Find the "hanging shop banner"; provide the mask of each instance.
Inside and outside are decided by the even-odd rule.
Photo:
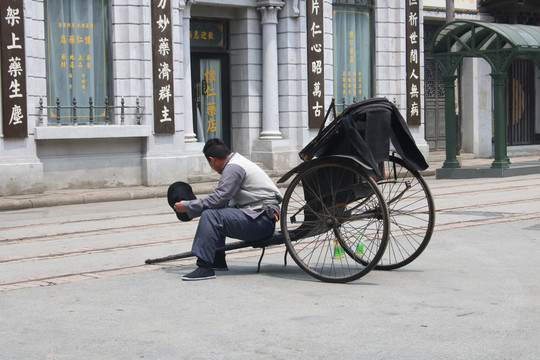
[[[201,93],[200,102],[197,108],[197,135],[203,134],[201,141],[206,141],[211,138],[223,138],[223,127],[222,76],[221,61],[217,59],[201,59],[200,62]]]
[[[152,11],[152,42],[153,52],[152,56],[154,97],[153,101],[154,117],[154,130],[156,134],[173,134],[175,130],[174,119],[174,105],[173,76],[172,71],[173,67],[172,54],[172,34],[171,13],[171,5],[169,0],[157,0],[151,1]]]
[[[28,121],[26,94],[25,38],[24,27],[23,0],[1,0],[0,5],[1,16],[0,19],[1,47],[2,87],[2,116],[3,134],[5,138],[26,138],[28,133],[27,127]]]
[[[320,128],[325,116],[324,99],[324,33],[323,0],[307,0],[307,44],[308,84],[308,110],[309,128]]]
[[[336,97],[336,102],[343,105],[336,110],[342,111],[345,106],[370,97],[370,85],[371,81],[370,76],[371,63],[370,58],[370,42],[371,36],[370,17],[370,13],[365,11],[356,11],[350,7],[334,5],[333,23],[334,41],[334,66],[335,70],[334,87],[334,93]]]
[[[419,0],[406,0],[406,49],[406,69],[407,77],[406,82],[407,90],[407,123],[410,125],[421,125],[421,116],[420,85],[421,81],[420,76],[420,24]]]

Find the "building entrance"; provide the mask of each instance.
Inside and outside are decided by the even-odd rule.
[[[228,85],[229,81],[228,77],[229,71],[228,58],[226,54],[192,53],[192,74],[194,130],[197,136],[198,141],[204,142],[211,138],[220,138],[230,145],[230,105],[229,101],[230,97]]]
[[[192,19],[190,23],[191,65],[192,91],[193,121],[193,128],[199,142],[204,142],[211,138],[221,138],[230,147],[230,140],[231,114],[230,107],[230,91],[228,41],[228,23],[220,20]]]
[[[445,122],[445,99],[444,86],[441,69],[434,58],[427,55],[431,52],[433,37],[440,25],[430,25],[426,24],[424,28],[425,33],[424,70],[425,81],[424,90],[424,107],[425,137],[426,141],[429,145],[430,151],[440,151],[444,150],[446,145]]]

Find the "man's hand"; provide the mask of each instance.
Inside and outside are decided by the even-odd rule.
[[[175,211],[179,213],[185,213],[184,203],[183,199],[182,201],[175,203],[174,206]]]

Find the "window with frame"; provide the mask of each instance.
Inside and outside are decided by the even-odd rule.
[[[108,0],[45,0],[45,9],[47,76],[48,122],[53,123],[69,124],[72,120],[74,102],[77,107],[77,123],[83,123],[91,121],[98,123],[107,121],[106,104],[111,94],[109,75],[109,61]],[[57,98],[62,106],[72,106],[71,110],[62,108],[59,115],[57,111]]]
[[[342,0],[333,2],[333,31],[334,53],[334,96],[338,105],[337,110],[341,111],[345,106],[372,96],[372,60],[374,55],[373,42],[373,0]]]

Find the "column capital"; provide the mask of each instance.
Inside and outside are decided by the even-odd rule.
[[[190,19],[191,17],[191,12],[190,14],[191,6],[197,1],[193,0],[186,0],[184,1],[183,12],[183,19]]]
[[[277,14],[282,8],[284,3],[275,1],[262,1],[257,3],[257,10],[261,11],[261,24],[277,24],[278,22]]]
[[[496,86],[506,86],[506,82],[508,77],[508,73],[502,72],[496,72],[494,73],[490,73],[491,78],[492,76],[493,84]]]

